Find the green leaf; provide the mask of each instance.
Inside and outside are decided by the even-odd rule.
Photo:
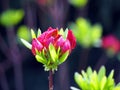
[[[75,87],[72,87],[71,85],[70,89],[73,90],[81,90]]]
[[[116,87],[112,90],[120,90],[120,87]]]
[[[56,61],[58,58],[55,47],[54,47],[52,43],[49,44],[49,50],[50,54],[52,61],[51,59],[52,62],[56,62]]]
[[[97,24],[93,25],[91,32],[91,43],[95,44],[93,45],[96,46],[100,47],[101,43],[100,40],[101,42],[102,30],[102,26],[100,24]]]
[[[115,86],[120,87],[120,82]]]
[[[106,73],[105,67],[103,66],[102,66],[99,71],[98,73],[98,77],[100,81],[105,75]]]
[[[106,76],[103,76],[100,82],[100,90],[104,90],[107,80]]]
[[[5,25],[3,26],[8,27],[13,26],[17,24],[23,19],[24,15],[24,11],[22,10],[16,10],[10,9],[5,11],[4,11],[1,16],[0,19],[2,20],[0,20],[2,25]]]
[[[93,75],[92,73],[90,80],[91,78],[90,85],[91,87],[92,85],[93,90],[99,90],[99,89],[98,85],[99,87],[98,81],[97,72],[95,71],[94,70]]]
[[[112,70],[109,75],[108,78],[112,79],[114,74],[114,70]]]
[[[32,38],[36,38],[36,35],[33,29],[31,29],[31,34]]]
[[[63,36],[64,36],[64,31],[62,27],[59,31],[59,34]]]
[[[87,76],[90,76],[92,74],[92,70],[91,67],[88,67],[87,70]]]
[[[59,64],[60,64],[64,62],[65,62],[65,61],[67,58],[69,54],[69,51],[66,51],[59,59]]]
[[[37,36],[38,38],[41,34],[41,30],[39,29],[38,29]]]
[[[68,34],[68,29],[67,27],[64,33],[64,37],[63,35],[64,39],[66,39]]]
[[[58,57],[60,53],[60,47],[58,47],[57,52]]]
[[[31,41],[30,32],[27,27],[28,26],[23,25],[19,27],[17,31],[17,35],[18,37],[23,39],[27,41]]]
[[[74,7],[81,8],[85,7],[88,1],[89,0],[69,0],[69,3],[73,5]]]
[[[81,71],[83,78],[87,80],[87,75],[84,70]]]
[[[32,45],[28,42],[25,40],[21,38],[22,39],[20,39],[23,44],[29,49],[33,48],[32,47]]]
[[[37,61],[43,64],[46,64],[47,63],[46,59],[45,61],[44,58],[41,57],[43,56],[37,55],[35,57]]]
[[[79,87],[84,87],[85,82],[84,84],[83,82],[83,79],[81,75],[77,72],[74,74],[74,78]]]

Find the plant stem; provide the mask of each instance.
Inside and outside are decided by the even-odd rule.
[[[51,69],[49,72],[49,79],[48,77],[49,81],[49,90],[53,90],[53,71]]]

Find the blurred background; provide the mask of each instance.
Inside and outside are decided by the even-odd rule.
[[[81,70],[85,70],[89,65],[92,69],[97,70],[104,64],[107,70],[106,76],[114,68],[115,72],[114,78],[116,83],[120,82],[120,0],[1,0],[0,7],[0,90],[48,90],[48,72],[45,72],[42,64],[37,62],[32,54],[30,50],[29,50],[21,43],[20,38],[23,38],[31,43],[30,29],[33,28],[36,32],[39,27],[43,33],[48,27],[59,28],[64,28],[64,29],[68,28],[72,30],[76,37],[77,43],[76,48],[72,52],[65,63],[62,64],[54,75],[54,90],[70,90],[70,86],[77,86],[74,80],[74,72],[81,72]]]

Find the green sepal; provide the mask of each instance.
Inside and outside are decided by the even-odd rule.
[[[62,27],[59,31],[59,34],[63,36],[64,36],[64,31]]]
[[[57,52],[58,57],[60,53],[60,47],[58,47]]]
[[[32,47],[32,45],[27,41],[21,38],[22,39],[20,39],[23,44],[29,49],[33,48]]]
[[[59,64],[63,63],[63,61],[64,63],[67,58],[69,54],[69,50],[65,52],[59,59]]]
[[[47,63],[45,59],[41,56],[40,55],[36,55],[35,57],[37,61],[43,64],[46,64]]]
[[[67,38],[68,32],[68,28],[66,28],[64,34],[63,38],[64,37],[65,40]]]
[[[56,62],[56,61],[58,58],[55,47],[54,47],[52,43],[50,43],[49,47],[49,51],[51,59],[52,62]]]
[[[38,37],[41,35],[41,31],[39,27],[37,34],[37,38]]]
[[[31,29],[31,34],[32,38],[36,38],[36,35],[33,29]]]

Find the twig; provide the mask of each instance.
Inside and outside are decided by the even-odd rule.
[[[51,69],[49,72],[49,90],[53,90],[53,71]]]

